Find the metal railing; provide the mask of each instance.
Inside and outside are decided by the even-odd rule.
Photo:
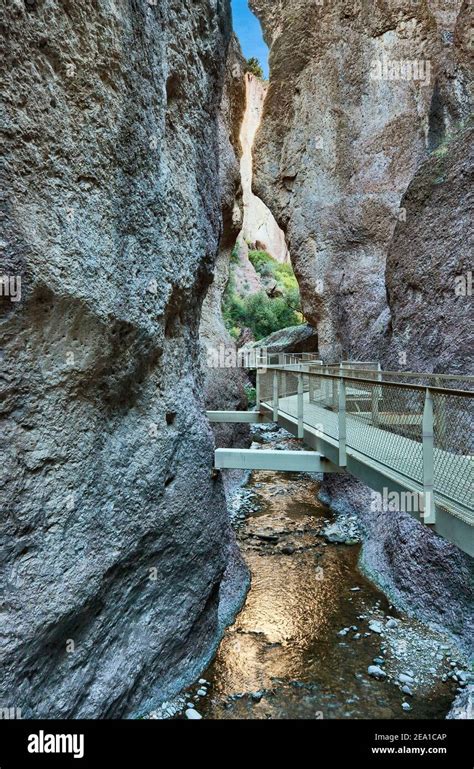
[[[406,479],[409,486],[421,488],[425,502],[425,523],[434,523],[438,505],[474,526],[473,496],[474,484],[474,377],[420,374],[413,372],[381,372],[378,364],[356,371],[352,361],[349,370],[339,365],[336,373],[333,367],[306,361],[292,367],[278,366],[259,372],[257,384],[257,406],[264,404],[273,411],[275,421],[281,412],[297,420],[299,437],[303,438],[306,427],[337,443],[340,467],[346,466],[347,452],[355,452],[369,463],[376,463]]]
[[[310,353],[275,353],[269,352],[264,348],[241,348],[238,352],[238,356],[241,366],[250,369],[258,369],[276,366],[285,367],[296,367],[308,365],[322,365],[322,361],[314,354]]]

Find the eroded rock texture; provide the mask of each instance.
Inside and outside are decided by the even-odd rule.
[[[419,169],[401,203],[406,211],[406,220],[397,225],[387,256],[386,277],[387,293],[390,310],[390,329],[382,361],[386,369],[399,369],[402,364],[412,370],[467,374],[474,374],[474,355],[472,257],[474,244],[472,226],[474,216],[473,173],[473,129],[466,128],[444,143]]]
[[[283,329],[275,332],[257,342],[251,343],[246,347],[258,349],[261,348],[265,350],[269,353],[313,353],[315,359],[318,352],[318,337],[313,327],[308,324],[302,324],[297,326],[289,327]]]
[[[218,120],[219,134],[220,181],[222,194],[222,208],[223,230],[212,283],[209,287],[203,304],[200,331],[203,348],[203,365],[205,376],[205,397],[206,407],[211,410],[247,410],[247,399],[244,387],[247,382],[247,376],[243,369],[230,365],[223,365],[228,361],[237,360],[236,345],[225,326],[222,314],[222,300],[229,278],[231,255],[243,222],[243,206],[240,167],[240,156],[241,152],[239,134],[245,110],[246,97],[245,84],[245,60],[234,35],[228,49],[225,71],[225,78]],[[250,442],[249,428],[244,425],[216,424],[213,428],[217,447],[245,446]]]
[[[305,0],[251,0],[251,5],[261,19],[271,51],[271,77],[264,115],[255,150],[256,191],[269,206],[285,231],[301,288],[306,318],[318,327],[321,352],[325,358],[377,359],[384,348],[390,313],[386,301],[385,261],[395,227],[404,213],[399,204],[420,163],[469,112],[468,39],[469,3],[453,2],[447,8],[424,2],[360,2],[355,0],[308,4]],[[411,79],[376,79],[378,63],[412,61]]]
[[[2,298],[2,471],[2,614],[0,702],[35,717],[115,717],[133,714],[174,692],[199,672],[217,643],[222,617],[228,617],[231,607],[219,603],[221,582],[229,560],[230,538],[222,484],[212,479],[213,439],[203,413],[198,334],[200,306],[211,276],[221,228],[221,197],[218,180],[219,106],[230,27],[228,2],[128,2],[117,0],[70,2],[12,0],[5,15],[6,61],[5,205],[2,273],[22,277],[21,302]],[[224,594],[237,604],[246,580],[233,556],[234,572]]]
[[[472,108],[472,74],[469,70],[472,9],[468,2],[428,3],[341,0],[329,3],[309,3],[304,0],[249,0],[261,20],[271,51],[271,78],[262,122],[254,152],[256,191],[270,207],[285,232],[301,289],[305,315],[318,329],[320,354],[326,361],[344,359],[381,360],[385,366],[443,372],[472,373],[472,295],[455,296],[455,276],[465,275],[468,288],[471,246],[469,239],[469,130],[467,121]],[[335,510],[345,506],[358,512],[364,524],[363,564],[372,577],[390,593],[397,604],[447,628],[467,646],[472,632],[466,621],[472,599],[473,561],[401,512],[390,516],[370,513],[370,491],[353,480],[328,476],[322,492]],[[418,79],[376,79],[374,63],[417,61]]]

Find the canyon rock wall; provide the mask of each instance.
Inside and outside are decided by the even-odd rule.
[[[397,224],[406,215],[400,203],[419,165],[469,111],[468,51],[462,47],[467,39],[469,4],[453,1],[446,10],[424,2],[359,2],[355,0],[310,5],[302,0],[279,1],[251,0],[250,5],[260,18],[271,53],[271,79],[255,150],[255,191],[269,205],[285,232],[302,293],[305,315],[318,329],[323,358],[377,358],[384,352],[390,319],[385,282],[385,259]],[[404,78],[390,79],[400,61],[412,62]],[[455,25],[460,8],[464,21]]]
[[[472,108],[472,76],[469,72],[472,8],[466,0],[443,4],[402,1],[308,3],[303,0],[249,0],[260,19],[270,48],[270,85],[254,152],[254,190],[271,208],[285,233],[301,290],[305,315],[318,329],[321,356],[326,360],[349,358],[381,361],[386,366],[472,374],[472,294],[455,295],[455,277],[464,276],[468,291],[471,250],[468,229],[471,198],[467,193],[470,183],[468,118]],[[337,511],[356,511],[364,528],[361,562],[367,573],[393,597],[394,603],[433,623],[449,629],[465,647],[471,643],[472,633],[465,620],[472,598],[473,560],[403,513],[379,516],[370,511],[370,491],[352,479],[329,475],[323,484],[322,497]],[[391,79],[393,61],[416,63],[418,79]]]
[[[243,194],[243,223],[240,238],[243,244],[250,241],[258,250],[267,250],[278,262],[288,262],[290,258],[284,234],[276,222],[272,213],[262,200],[255,195],[252,188],[253,178],[253,148],[256,134],[261,122],[264,104],[269,85],[251,73],[246,73],[245,77],[246,89],[246,108],[240,132],[240,141],[242,149],[241,168],[241,175]]]
[[[221,193],[219,187],[219,109],[227,45],[231,36],[229,2],[156,3],[115,0],[72,2],[12,0],[6,12],[5,100],[6,108],[2,274],[21,279],[21,299],[7,294],[1,298],[2,480],[2,613],[0,703],[21,708],[23,717],[120,717],[137,713],[172,694],[198,674],[216,647],[224,618],[228,620],[246,589],[245,573],[234,556],[222,484],[211,477],[214,439],[204,415],[198,332],[201,303],[211,279],[221,228]]]
[[[474,217],[474,199],[473,188],[474,176],[473,129],[465,128],[443,144],[419,169],[401,203],[406,212],[406,221],[398,223],[388,252],[386,271],[387,294],[390,310],[390,327],[382,358],[383,369],[391,370],[406,367],[410,370],[430,371],[474,375],[474,351],[472,257],[474,242],[472,228]]]
[[[434,89],[431,112],[431,121],[435,135],[429,135],[430,146],[435,149],[418,169],[401,202],[404,217],[397,225],[387,253],[385,278],[390,315],[388,331],[382,347],[382,362],[385,368],[395,367],[466,375],[474,373],[474,340],[472,302],[473,288],[472,273],[473,233],[472,226],[474,205],[473,186],[473,130],[472,115],[474,70],[472,66],[471,36],[473,23],[472,6],[464,1],[456,19],[441,15],[438,22],[452,25],[456,21],[453,34],[444,38],[448,43],[444,65]]]
[[[218,120],[219,130],[219,175],[220,179],[223,228],[218,255],[216,260],[213,281],[208,290],[203,304],[200,328],[200,336],[203,346],[203,366],[205,378],[205,407],[210,410],[247,410],[247,399],[244,387],[248,380],[245,372],[241,369],[224,365],[225,361],[231,359],[233,351],[237,360],[237,352],[235,343],[225,326],[222,314],[222,301],[229,278],[231,255],[243,223],[243,195],[240,170],[241,149],[239,134],[246,107],[245,62],[237,38],[233,35],[228,50],[225,69],[225,78]],[[247,446],[250,442],[250,430],[246,425],[215,424],[213,428],[217,447]]]

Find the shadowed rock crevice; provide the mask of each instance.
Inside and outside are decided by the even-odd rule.
[[[198,331],[202,301],[212,276],[221,230],[222,191],[219,182],[219,112],[231,29],[228,3],[123,4],[112,0],[104,5],[88,0],[81,3],[11,3],[6,14],[5,98],[8,128],[5,140],[7,200],[2,228],[6,270],[22,277],[22,301],[1,300],[3,445],[0,537],[6,554],[0,649],[3,665],[0,698],[34,717],[129,717],[175,693],[195,677],[210,658],[223,630],[221,615],[229,620],[244,596],[248,577],[234,553],[222,482],[211,477],[214,449],[211,430],[205,417]]]

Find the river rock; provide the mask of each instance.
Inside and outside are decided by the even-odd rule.
[[[264,695],[264,691],[256,691],[251,693],[251,697],[254,702],[259,703],[263,697]]]
[[[185,715],[188,720],[201,720],[202,716],[197,710],[193,709],[188,709],[185,711]]]
[[[347,536],[341,527],[336,524],[332,524],[324,529],[322,532],[323,537],[330,543],[341,544],[345,543]]]
[[[368,674],[373,677],[379,680],[384,680],[387,676],[386,672],[380,668],[381,667],[374,665],[372,665],[368,667]]]
[[[383,631],[383,627],[382,625],[379,621],[373,620],[371,621],[370,621],[368,626],[370,631],[375,633],[380,635]]]

